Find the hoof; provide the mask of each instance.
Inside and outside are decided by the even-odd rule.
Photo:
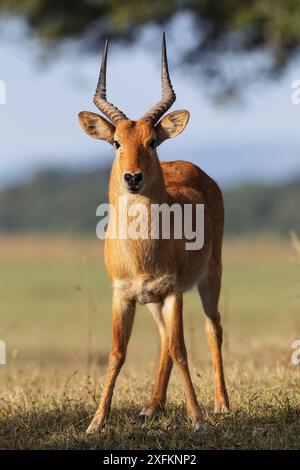
[[[202,420],[197,420],[193,425],[194,430],[197,431],[205,433],[209,431],[211,427],[210,426],[209,424]]]
[[[86,435],[90,435],[98,433],[100,433],[103,428],[105,427],[106,423],[106,421],[104,420],[93,420],[89,426],[86,431]]]
[[[146,420],[147,418],[151,418],[156,414],[154,409],[150,408],[143,408],[139,415],[139,418],[142,420]]]
[[[144,414],[143,413],[142,411],[138,416],[138,418],[141,422],[145,422],[146,421],[148,417]]]
[[[216,405],[214,411],[214,413],[218,415],[223,414],[228,414],[230,413],[230,409],[228,405],[222,404],[224,405]]]
[[[157,415],[163,411],[163,407],[159,404],[155,405],[150,405],[143,408],[139,415],[140,418],[145,420],[149,418],[151,418]]]

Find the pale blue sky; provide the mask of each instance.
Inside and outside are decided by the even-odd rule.
[[[97,111],[91,101],[98,75],[101,45],[99,45],[99,56],[87,56],[82,52],[61,52],[51,66],[38,62],[35,42],[27,40],[10,41],[6,34],[0,45],[0,80],[5,80],[7,87],[7,105],[0,105],[1,149],[0,183],[25,175],[37,168],[60,165],[89,166],[108,162],[113,156],[113,149],[106,143],[90,139],[82,131],[77,122],[77,113],[82,110]],[[244,91],[246,105],[228,108],[217,107],[206,96],[207,92],[203,83],[194,76],[173,66],[176,53],[173,37],[169,34],[169,58],[172,79],[178,98],[172,109],[187,108],[191,114],[190,122],[184,133],[175,139],[164,143],[158,151],[162,160],[183,159],[193,161],[223,184],[250,179],[276,179],[300,173],[300,155],[299,132],[300,105],[293,105],[291,101],[291,81],[300,78],[300,69],[295,65],[281,81],[276,83],[255,84]],[[160,96],[160,51],[149,50],[143,45],[127,49],[111,44],[108,71],[108,97],[133,119],[143,114]]]

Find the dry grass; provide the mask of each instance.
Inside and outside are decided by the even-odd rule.
[[[127,362],[118,381],[109,426],[98,436],[86,437],[84,431],[93,412],[100,393],[111,336],[110,289],[102,262],[101,245],[97,240],[81,239],[16,237],[0,239],[0,336],[7,344],[7,366],[1,366],[0,448],[72,448],[140,449],[265,448],[300,448],[300,367],[290,365],[292,340],[300,338],[299,304],[299,262],[288,240],[230,240],[225,243],[224,258],[224,280],[221,308],[225,333],[224,350],[227,378],[233,412],[227,417],[215,417],[213,413],[213,389],[210,361],[203,329],[203,317],[197,295],[193,293],[187,295],[185,303],[185,332],[193,378],[206,421],[211,425],[206,433],[194,432],[187,423],[181,383],[175,372],[172,377],[166,414],[145,424],[139,421],[138,413],[149,397],[154,377],[155,362],[158,352],[158,338],[152,320],[145,309],[138,309]]]
[[[187,422],[181,387],[177,374],[172,380],[166,412],[156,419],[143,423],[139,420],[138,413],[149,396],[152,382],[152,374],[131,370],[121,376],[117,385],[113,407],[108,426],[99,435],[86,437],[84,431],[95,409],[95,380],[79,374],[69,376],[59,373],[49,375],[38,369],[30,372],[18,371],[18,380],[14,377],[8,378],[4,388],[1,393],[0,432],[1,448],[35,449],[46,448],[55,449],[228,449],[250,448],[255,449],[295,449],[300,447],[300,412],[299,373],[283,368],[244,369],[232,366],[227,375],[232,404],[232,412],[229,416],[217,417],[213,414],[212,385],[210,375],[206,370],[194,371],[196,388],[209,429],[205,432],[195,432]],[[101,374],[100,383],[104,380]]]

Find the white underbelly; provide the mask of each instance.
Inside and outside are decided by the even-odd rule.
[[[174,292],[176,284],[176,275],[167,274],[159,277],[149,277],[149,275],[139,276],[134,279],[113,279],[113,287],[122,291],[122,293],[126,298],[135,300],[141,304],[161,302],[169,293]]]

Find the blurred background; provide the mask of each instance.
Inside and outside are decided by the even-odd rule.
[[[114,151],[106,143],[89,139],[77,124],[77,113],[83,110],[96,111],[92,99],[99,71],[100,60],[104,39],[110,37],[108,76],[108,98],[135,120],[160,97],[160,52],[162,31],[166,31],[170,71],[177,98],[174,109],[187,108],[191,113],[191,120],[185,132],[176,139],[167,142],[158,149],[161,160],[185,159],[196,163],[219,183],[224,192],[226,215],[224,254],[224,282],[221,305],[225,329],[225,353],[228,361],[248,360],[255,364],[265,360],[289,364],[291,342],[300,334],[299,307],[299,262],[296,233],[300,233],[300,223],[298,203],[300,195],[299,120],[300,105],[292,104],[292,81],[299,79],[300,5],[296,0],[261,1],[213,0],[125,0],[121,2],[114,0],[2,0],[0,8],[0,79],[6,83],[6,104],[0,106],[1,161],[0,166],[0,338],[7,342],[9,364],[47,364],[52,367],[76,367],[96,361],[105,362],[110,342],[110,288],[102,263],[102,243],[96,239],[96,207],[107,200],[107,184]],[[192,292],[186,302],[186,331],[193,364],[207,365],[208,355],[202,328],[199,300]],[[150,359],[159,346],[149,314],[138,315],[131,348]],[[150,330],[154,333],[147,336],[149,344],[145,349],[145,332]]]

